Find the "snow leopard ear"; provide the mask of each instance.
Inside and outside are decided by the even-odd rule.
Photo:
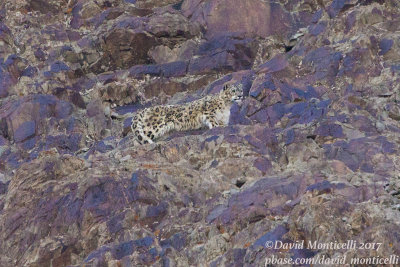
[[[228,89],[228,85],[226,83],[223,88],[223,92],[224,91]]]

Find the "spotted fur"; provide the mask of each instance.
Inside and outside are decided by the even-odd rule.
[[[151,143],[158,138],[172,131],[182,131],[199,129],[205,127],[211,129],[218,126],[223,126],[228,124],[232,102],[237,101],[243,98],[243,88],[241,84],[230,86],[225,85],[223,90],[219,93],[214,95],[209,95],[198,100],[181,105],[169,105],[149,107],[138,112],[133,118],[131,128],[136,139],[140,144]]]

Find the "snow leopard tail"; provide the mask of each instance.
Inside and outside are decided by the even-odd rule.
[[[141,112],[139,113],[133,117],[131,127],[133,134],[135,137],[135,138],[139,143],[140,144],[153,143],[153,142],[149,137],[145,135],[145,133],[143,129],[143,124],[144,116],[143,112]]]

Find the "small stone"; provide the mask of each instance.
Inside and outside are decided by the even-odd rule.
[[[381,123],[383,122],[377,121],[375,124],[377,131],[381,133],[385,130],[386,126],[385,128],[385,124]]]
[[[229,234],[225,232],[225,233],[222,234],[222,236],[228,243],[230,239],[230,235]]]
[[[120,162],[123,162],[131,160],[132,156],[131,158],[131,155],[127,155],[119,159]]]

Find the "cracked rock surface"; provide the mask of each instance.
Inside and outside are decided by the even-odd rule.
[[[3,0],[0,6],[0,266],[264,266],[266,257],[290,258],[335,257],[387,257],[400,254],[400,31],[400,3],[396,0],[295,0],[291,1],[191,0],[62,0]],[[152,105],[184,103],[221,90],[224,83],[242,82],[247,96],[243,102],[232,106],[229,125],[225,127],[173,133],[150,145],[134,145],[129,126],[133,112]],[[297,241],[327,243],[352,241],[383,244],[378,250],[355,250],[265,249],[265,242],[278,240],[291,244]]]

